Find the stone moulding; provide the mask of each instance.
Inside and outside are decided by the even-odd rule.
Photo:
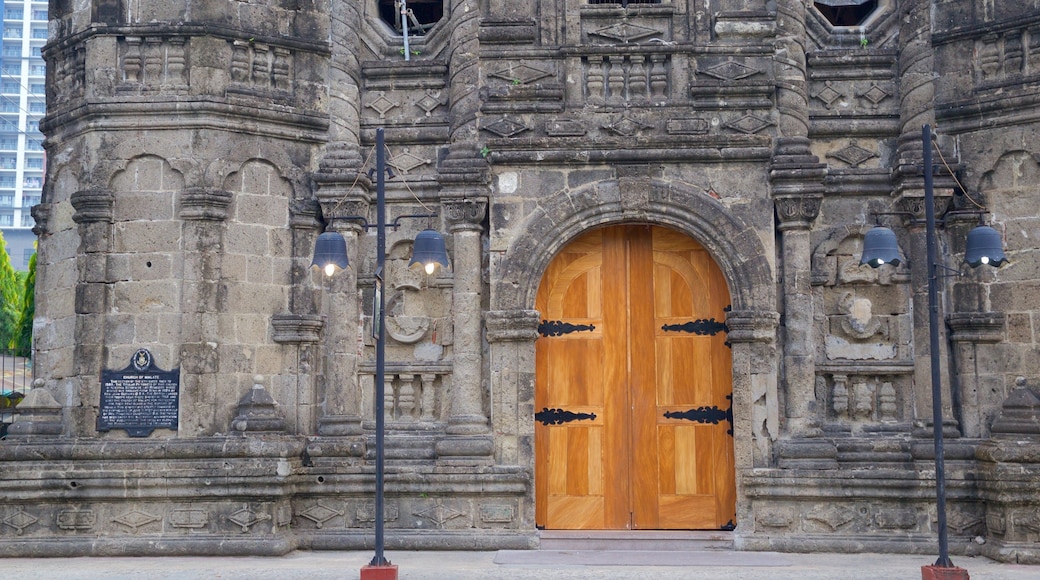
[[[272,326],[274,330],[273,340],[277,343],[283,344],[302,343],[315,343],[319,341],[324,324],[324,318],[318,315],[296,314],[279,314],[272,317]]]

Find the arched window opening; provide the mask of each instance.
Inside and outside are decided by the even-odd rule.
[[[405,18],[408,29],[409,35],[422,35],[443,18],[443,0],[406,0],[405,4],[406,8]],[[403,29],[400,0],[379,0],[378,4],[380,18],[396,32],[401,35]]]
[[[858,26],[864,23],[878,8],[878,0],[818,0],[814,2],[815,8],[834,26]]]

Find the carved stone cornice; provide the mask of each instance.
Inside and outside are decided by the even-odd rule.
[[[296,199],[291,201],[289,206],[290,216],[290,226],[295,229],[316,229],[320,224],[319,218],[321,214],[321,208],[317,200]]]
[[[489,343],[519,341],[535,341],[538,337],[538,326],[540,322],[539,312],[532,310],[501,310],[499,311],[488,311],[484,314],[486,333],[486,337]]]
[[[72,217],[74,222],[81,224],[100,222],[112,223],[113,219],[114,193],[108,189],[89,189],[75,192],[71,196],[70,200],[75,211]]]
[[[352,193],[341,196],[324,195],[320,192],[317,196],[322,215],[332,231],[361,231],[363,222],[355,218],[363,218],[367,219],[370,202],[369,196],[365,193],[361,193],[354,189]]]
[[[950,314],[947,318],[947,323],[951,329],[950,340],[956,342],[991,343],[996,343],[1003,340],[1006,328],[1006,318],[1003,312],[960,312]]]
[[[273,339],[276,343],[284,344],[295,343],[314,343],[318,342],[324,323],[323,317],[315,315],[299,314],[277,314],[272,317]]]
[[[767,343],[775,340],[776,332],[780,319],[779,313],[774,311],[762,311],[746,310],[744,311],[731,311],[727,313],[726,324],[729,329],[727,336],[728,342],[732,343],[749,342],[760,342]]]
[[[447,223],[451,232],[469,230],[482,230],[483,222],[487,209],[487,200],[479,198],[468,198],[456,200],[443,200],[441,203]]]
[[[778,230],[800,229],[805,230],[810,228],[814,220],[818,217],[822,203],[822,194],[806,194],[804,195],[789,195],[774,197],[775,212],[779,222]]]
[[[31,231],[37,236],[41,237],[50,233],[48,229],[50,218],[53,212],[53,206],[49,203],[40,203],[31,207],[30,212],[34,220],[35,224]]]
[[[910,215],[911,224],[916,224],[923,225],[926,219],[925,202],[923,191],[919,191],[920,195],[910,195],[909,192],[904,193],[897,201],[897,206],[900,212],[904,212]],[[935,216],[937,220],[942,220],[945,215],[951,206],[952,200],[952,190],[946,189],[934,189],[933,194]]]
[[[490,170],[487,162],[481,155],[475,144],[465,143],[454,143],[449,148],[448,153],[438,167],[437,180],[446,191],[454,194],[458,191],[472,191],[475,195],[485,191],[490,180]]]
[[[225,221],[228,216],[228,209],[233,197],[232,192],[203,188],[187,188],[180,195],[180,210],[179,215],[181,219],[189,220]]]

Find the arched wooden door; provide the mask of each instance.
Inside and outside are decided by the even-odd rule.
[[[733,527],[735,513],[735,481],[732,432],[731,361],[724,324],[729,292],[719,267],[700,244],[685,235],[664,228],[642,225],[622,225],[591,231],[568,245],[550,264],[541,282],[536,305],[543,318],[536,346],[536,523],[542,529],[716,529]]]

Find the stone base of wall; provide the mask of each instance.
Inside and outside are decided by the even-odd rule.
[[[326,440],[285,437],[258,439],[233,437],[192,440],[149,441],[27,441],[0,446],[0,557],[155,555],[279,555],[298,549],[368,550],[374,543],[374,470],[364,458],[364,445],[330,437]],[[386,544],[387,548],[479,550],[531,548],[536,545],[529,470],[501,466],[443,465],[433,461],[388,463],[385,478]]]

